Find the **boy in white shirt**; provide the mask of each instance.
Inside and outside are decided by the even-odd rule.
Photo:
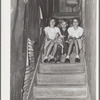
[[[79,42],[83,34],[83,28],[79,26],[79,22],[78,18],[73,18],[73,26],[69,28],[68,29],[69,38],[70,44],[69,45],[68,54],[66,58],[66,62],[70,63],[69,56],[71,52],[73,44],[75,44],[76,52],[76,57],[75,62],[80,62],[79,52],[80,46]]]

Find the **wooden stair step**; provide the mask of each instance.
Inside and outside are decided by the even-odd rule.
[[[35,98],[60,98],[58,99],[63,98],[75,98],[73,99],[78,98],[83,98],[87,97],[87,90],[86,86],[76,87],[71,87],[73,86],[69,87],[52,87],[40,86],[36,86],[35,88],[34,86],[33,93],[33,94]]]
[[[70,55],[70,63],[75,63],[73,64],[77,63],[75,61],[76,55],[75,51],[76,51],[74,46],[73,51]],[[80,55],[79,53],[80,59],[80,63],[83,63],[84,61],[84,55],[83,50],[80,50]],[[65,55],[62,60],[63,60],[63,63],[65,61],[66,57]]]
[[[60,98],[55,99],[53,98],[41,98],[43,99],[39,98],[35,98],[35,100],[87,100],[87,98],[85,97],[83,98],[64,98],[66,99]]]
[[[70,61],[71,63],[75,63],[76,53],[75,52],[71,54],[70,57]],[[84,59],[83,54],[84,53],[80,53],[80,58],[81,64],[83,61],[83,57]]]
[[[42,84],[55,85],[53,84],[58,85],[56,84],[61,85],[65,85],[63,84],[70,85],[85,85],[86,83],[86,76],[83,72],[82,74],[38,74],[37,77],[37,84]]]
[[[39,69],[39,73],[56,73],[54,74],[59,73],[64,73],[62,74],[67,73],[81,73],[85,71],[85,65],[83,63],[73,64],[60,63],[58,64],[45,64],[41,63]]]

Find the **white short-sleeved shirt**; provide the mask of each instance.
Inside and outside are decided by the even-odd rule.
[[[60,29],[57,27],[51,28],[48,26],[44,28],[45,33],[49,36],[50,39],[54,40],[59,32],[60,32]]]
[[[83,35],[83,28],[82,28],[78,26],[78,29],[76,30],[72,27],[68,28],[68,33],[70,36],[78,38]]]

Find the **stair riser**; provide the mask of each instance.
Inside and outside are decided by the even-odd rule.
[[[47,85],[48,84],[52,84],[52,85],[56,84],[57,86],[57,84],[62,85],[60,84],[64,85],[62,84],[75,85],[85,85],[86,83],[86,78],[85,74],[83,74],[75,75],[77,74],[73,75],[51,75],[53,74],[49,75],[45,74],[46,75],[40,74],[38,74],[37,77],[37,83],[39,84],[43,84],[41,85],[46,84]]]
[[[63,98],[59,99],[54,99],[52,98],[53,99],[49,98],[45,98],[41,99],[35,98],[35,100],[87,100],[86,96],[85,98],[71,98],[61,99]]]
[[[41,68],[40,66],[39,72],[42,73],[56,73],[54,74],[59,73],[64,73],[62,74],[73,73],[71,74],[75,73],[73,74],[77,73],[81,73],[85,71],[85,68],[82,66],[71,66],[73,67],[69,66],[68,67],[66,66],[60,66],[62,67],[58,66],[42,66]]]
[[[34,97],[37,98],[86,98],[87,91],[86,88],[35,88],[33,89],[34,93]]]
[[[85,72],[85,65],[81,63],[82,64],[69,64],[63,63],[61,64],[40,64],[39,71],[41,73],[56,73],[54,74],[59,73],[64,73],[62,74],[67,73],[75,73],[73,74],[77,73],[80,73]]]

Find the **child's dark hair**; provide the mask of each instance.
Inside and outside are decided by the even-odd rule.
[[[66,19],[62,19],[62,21],[66,22],[67,25],[68,23],[70,22]]]
[[[53,18],[55,21],[55,25],[56,27],[57,19],[53,17],[50,17],[48,20],[48,26],[50,26],[50,22]]]
[[[68,29],[69,26],[69,20],[64,18],[63,17],[62,21],[66,22],[67,26]],[[62,23],[62,22],[61,21],[61,23]]]
[[[81,23],[80,18],[78,17],[74,17],[72,20],[72,24],[75,18],[78,22],[78,25],[82,24]]]

